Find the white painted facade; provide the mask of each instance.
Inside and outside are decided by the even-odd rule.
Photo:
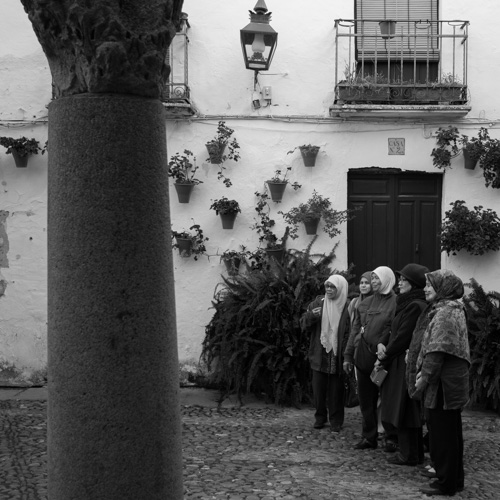
[[[347,172],[351,169],[374,166],[435,173],[430,153],[435,145],[434,132],[451,121],[415,122],[355,122],[329,118],[329,107],[333,104],[335,56],[334,19],[353,18],[353,0],[318,0],[305,6],[298,0],[267,0],[267,6],[273,14],[271,25],[279,33],[277,49],[270,71],[259,76],[260,85],[272,87],[272,105],[255,110],[251,107],[254,73],[244,68],[238,32],[249,22],[248,10],[253,8],[257,0],[224,2],[185,0],[183,10],[189,15],[189,82],[192,100],[199,113],[190,119],[167,120],[167,139],[168,156],[188,148],[197,156],[202,184],[195,187],[189,204],[179,204],[172,185],[170,193],[171,220],[175,230],[187,229],[195,219],[210,239],[207,243],[208,257],[182,258],[174,250],[179,354],[180,361],[199,358],[205,326],[212,316],[211,299],[225,269],[218,256],[226,249],[238,249],[241,244],[254,251],[258,244],[257,234],[248,228],[254,223],[255,191],[264,189],[264,182],[277,170],[292,165],[290,180],[303,184],[300,191],[286,190],[283,203],[272,206],[276,221],[281,224],[277,210],[286,210],[308,199],[314,188],[331,199],[336,209],[347,208]],[[0,147],[0,210],[9,211],[6,224],[9,243],[9,266],[0,270],[8,286],[0,301],[0,361],[28,373],[46,364],[46,267],[47,156],[33,156],[27,169],[16,169],[12,157]],[[2,15],[0,19],[0,135],[35,137],[44,145],[47,135],[47,107],[51,97],[49,67],[19,0],[2,0]],[[452,122],[461,132],[473,137],[482,125],[488,128],[492,137],[500,137],[500,100],[495,93],[499,45],[495,16],[499,6],[492,0],[484,0],[473,7],[467,0],[441,0],[440,19],[470,20],[469,38],[468,84],[472,109],[466,117]],[[465,200],[468,206],[483,205],[500,213],[500,192],[485,187],[481,169],[464,170],[461,157],[453,160],[453,168],[443,175],[442,214],[455,199]],[[454,270],[466,283],[472,276],[488,290],[500,290],[500,256],[498,252],[477,257],[462,252],[454,257],[442,253],[442,267]],[[219,119],[235,129],[242,160],[225,164],[233,186],[227,189],[217,178],[217,168],[207,162],[205,143],[214,136]],[[224,196],[238,201],[242,209],[232,230],[223,230],[219,219],[209,207],[214,199]],[[308,142],[321,147],[315,168],[304,168],[299,152],[287,156],[289,150]],[[335,268],[344,270],[348,264],[345,226],[337,246]],[[387,140],[391,137],[406,138],[405,156],[388,156]],[[328,252],[336,242],[321,232],[313,251]],[[302,250],[310,240],[302,231],[299,238],[288,245]]]

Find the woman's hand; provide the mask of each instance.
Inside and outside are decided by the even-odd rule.
[[[416,387],[417,392],[419,392],[423,391],[426,385],[426,383],[422,377],[421,372],[418,372],[416,378],[415,389]]]
[[[321,314],[321,307],[317,307],[312,309],[312,312],[315,317],[319,317]]]
[[[382,360],[386,358],[386,353],[385,355],[386,350],[386,346],[381,343],[380,342],[377,346],[377,356],[378,360]]]
[[[344,372],[348,373],[349,374],[351,373],[353,368],[353,364],[352,363],[348,361],[344,361],[343,364],[343,368]]]

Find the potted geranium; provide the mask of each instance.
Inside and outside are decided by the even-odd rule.
[[[462,151],[464,158],[464,165],[466,169],[474,169],[481,158],[485,151],[484,145],[484,141],[486,140],[488,133],[485,128],[481,128],[479,132],[478,137],[472,137],[471,139],[466,135],[462,134],[462,135],[459,141],[462,146]]]
[[[196,158],[191,151],[185,149],[182,155],[177,153],[171,157],[168,166],[168,176],[173,178],[175,180],[174,185],[177,192],[179,203],[189,203],[191,193],[194,186],[203,182],[195,177],[195,174],[198,169],[196,165]]]
[[[240,147],[237,141],[233,136],[234,130],[226,125],[224,121],[219,121],[216,134],[214,138],[206,143],[206,147],[209,155],[208,162],[212,164],[218,165],[219,169],[218,175],[218,179],[223,181],[226,187],[230,187],[232,184],[229,178],[225,176],[224,169],[225,169],[224,165],[225,161],[230,160],[237,162],[240,158],[239,151]]]
[[[288,183],[287,176],[291,170],[292,166],[287,167],[283,173],[281,169],[277,169],[274,174],[272,178],[266,181],[268,187],[270,192],[272,201],[281,202],[284,192]],[[291,184],[294,190],[301,188],[301,185],[296,182]]]
[[[237,214],[241,212],[239,204],[236,200],[230,200],[226,197],[222,197],[222,198],[214,200],[209,209],[215,210],[216,214],[220,216],[222,223],[223,229],[232,229],[236,218]]]
[[[245,259],[247,254],[249,253],[243,245],[240,245],[241,249],[240,251],[232,250],[225,250],[221,255],[220,260],[225,264],[228,274],[231,276],[238,274],[240,265]]]
[[[487,130],[482,128],[479,133],[480,137],[483,141],[483,146],[484,150],[479,160],[481,168],[483,169],[483,175],[485,179],[485,185],[494,188],[500,188],[500,140],[490,138]]]
[[[340,233],[338,225],[350,219],[352,211],[348,210],[340,211],[334,209],[331,205],[331,201],[319,194],[314,189],[312,197],[304,203],[292,208],[287,213],[277,212],[283,215],[284,220],[290,225],[290,236],[293,240],[298,237],[297,233],[299,224],[304,224],[306,230],[306,234],[315,236],[320,219],[324,222],[323,230],[331,239]]]
[[[483,206],[475,206],[473,210],[469,210],[465,205],[464,200],[458,200],[450,204],[452,208],[445,212],[445,218],[443,221],[441,229],[441,250],[456,255],[456,252],[463,249],[473,255],[482,255],[489,251],[498,251],[500,248],[500,220],[496,212],[490,209],[483,210]]]
[[[25,168],[28,162],[29,156],[42,152],[43,155],[44,150],[39,146],[39,142],[33,138],[29,139],[23,136],[23,137],[16,139],[4,136],[0,138],[0,145],[7,149],[6,154],[12,154],[16,165],[19,168]]]
[[[309,144],[305,145],[298,146],[305,166],[307,167],[311,167],[315,166],[316,158],[319,151],[320,147],[314,145]],[[291,154],[298,148],[294,148],[286,154]]]
[[[251,228],[257,232],[259,236],[259,242],[261,245],[265,245],[265,250],[268,255],[280,260],[284,257],[286,241],[288,238],[290,229],[287,225],[283,236],[280,240],[273,230],[276,223],[275,220],[270,217],[269,195],[265,192],[254,192],[258,199],[255,209],[257,213],[257,218]]]
[[[461,150],[458,145],[459,137],[459,133],[457,127],[450,126],[444,129],[440,127],[436,133],[436,147],[432,150],[431,155],[433,159],[433,165],[440,169],[445,170],[451,166],[451,159],[457,156]]]
[[[205,242],[209,240],[209,238],[204,236],[203,231],[199,224],[193,224],[188,230],[178,231],[172,229],[171,233],[172,237],[172,248],[179,248],[179,254],[183,257],[189,257],[193,255],[194,260],[198,260],[198,255],[205,254],[206,250]]]

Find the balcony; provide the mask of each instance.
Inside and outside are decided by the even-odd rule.
[[[471,109],[468,104],[467,63],[468,21],[426,21],[369,19],[359,20],[336,19],[335,24],[336,58],[335,75],[335,100],[330,110],[331,117],[373,119],[385,118],[400,119],[439,120],[445,117],[452,119],[465,116]]]

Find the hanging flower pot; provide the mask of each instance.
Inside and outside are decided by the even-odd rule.
[[[315,166],[316,158],[319,150],[319,146],[313,146],[310,145],[306,146],[301,146],[299,147],[303,160],[305,166],[307,167],[311,167]]]
[[[306,230],[306,234],[310,235],[314,235],[317,233],[317,229],[320,221],[320,217],[311,218],[307,219],[304,220],[304,225]]]
[[[222,222],[222,228],[225,229],[233,229],[235,220],[237,215],[237,212],[233,212],[229,213],[220,213],[219,215]]]
[[[219,164],[223,163],[223,157],[226,146],[226,144],[221,144],[217,142],[206,143],[207,150],[209,155],[209,160],[211,164],[215,164],[219,165]]]
[[[271,248],[273,249],[267,248],[266,250],[266,254],[271,258],[276,260],[280,263],[282,261],[285,253],[285,248],[283,247],[279,247],[281,248]]]
[[[176,237],[176,242],[179,249],[179,254],[183,257],[190,257],[192,251],[193,243],[192,239],[188,238],[184,238]]]
[[[476,166],[478,162],[478,160],[473,158],[467,150],[468,149],[463,149],[464,163],[464,165],[465,169],[469,169],[471,170],[475,169]]]
[[[14,159],[17,168],[26,168],[28,163],[28,160],[30,155],[21,156],[16,150],[12,150],[12,155]]]
[[[174,183],[175,188],[177,193],[179,203],[189,203],[192,190],[193,190],[194,184],[192,183]]]
[[[395,33],[396,25],[396,21],[390,20],[386,20],[379,22],[380,31],[383,39],[389,39],[394,37]]]
[[[241,262],[241,258],[237,257],[231,257],[227,258],[224,258],[223,261],[226,267],[227,273],[231,276],[237,275],[239,273],[239,269]]]
[[[283,195],[287,185],[287,182],[277,182],[268,180],[267,183],[271,196],[272,201],[279,202],[283,201],[282,200]]]

